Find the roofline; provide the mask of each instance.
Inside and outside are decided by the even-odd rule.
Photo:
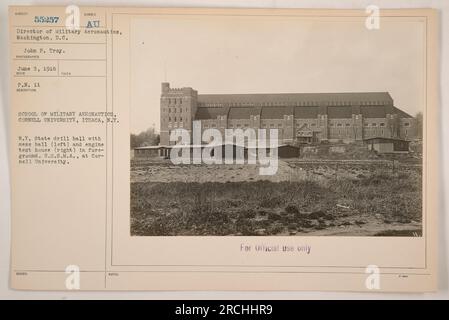
[[[408,118],[415,118],[415,117],[404,111],[400,108],[396,106],[393,107],[397,109],[400,111],[405,114]]]
[[[145,146],[132,148],[135,150],[139,150],[152,149],[158,149],[162,147],[159,145],[155,146]]]
[[[373,137],[369,138],[363,139],[363,141],[367,141],[377,139],[389,140],[396,141],[401,141],[408,142],[411,140],[400,139],[396,138],[384,137]]]
[[[345,91],[341,92],[268,92],[246,93],[212,93],[198,94],[198,96],[219,95],[227,96],[238,95],[281,95],[302,94],[374,94],[372,93],[379,94],[386,94],[391,97],[390,93],[387,91]]]

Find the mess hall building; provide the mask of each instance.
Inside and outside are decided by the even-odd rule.
[[[278,129],[278,144],[303,144],[343,142],[348,143],[366,140],[372,138],[389,138],[407,140],[414,139],[417,135],[415,118],[394,106],[394,101],[388,92],[326,93],[271,93],[249,94],[200,94],[191,87],[171,88],[169,83],[163,81],[160,102],[160,145],[176,144],[169,141],[170,132],[181,127],[191,132],[193,127],[193,121],[201,121],[201,127],[203,131],[210,128],[218,129],[224,135],[224,129],[245,129],[249,128],[266,130],[269,138],[269,129]]]

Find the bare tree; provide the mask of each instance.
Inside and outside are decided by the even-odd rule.
[[[415,116],[416,124],[416,136],[420,139],[422,139],[423,135],[423,116],[422,112],[418,112]]]

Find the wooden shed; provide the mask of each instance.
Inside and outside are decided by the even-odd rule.
[[[401,153],[409,151],[409,141],[400,139],[389,138],[380,137],[372,138],[363,140],[367,146],[369,150],[374,150],[380,153]]]
[[[160,146],[146,146],[142,147],[137,147],[133,149],[135,158],[146,158],[163,157],[162,147]]]
[[[300,154],[300,148],[296,146],[285,144],[277,146],[277,152],[278,158],[298,158]],[[246,147],[248,148],[245,148],[245,158],[247,158],[249,153],[250,154],[254,154],[257,159],[258,148],[257,147],[251,148]],[[269,156],[271,151],[269,146],[266,149],[266,155]]]

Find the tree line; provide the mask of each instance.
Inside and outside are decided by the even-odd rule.
[[[159,144],[160,140],[160,136],[156,131],[154,127],[152,127],[148,129],[139,133],[140,134],[131,134],[130,137],[130,144],[131,148],[141,147],[148,146],[154,146]]]

